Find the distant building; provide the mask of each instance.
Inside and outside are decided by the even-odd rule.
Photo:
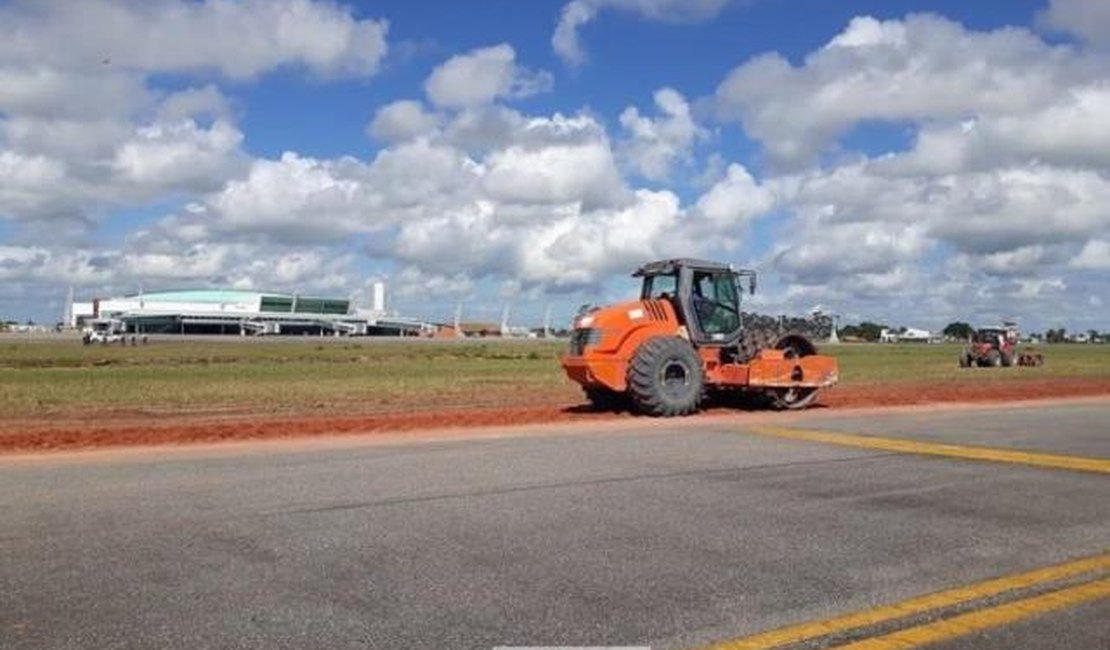
[[[200,289],[146,293],[73,303],[67,311],[70,327],[79,327],[94,319],[116,319],[124,322],[129,332],[154,333],[203,333],[257,335],[297,334],[368,335],[415,335],[431,333],[430,326],[418,320],[389,314],[384,311],[384,285],[376,283],[373,290],[373,306],[369,309],[356,309],[350,299],[225,289]]]
[[[502,329],[499,324],[491,322],[459,322],[456,332],[465,337],[498,337],[502,336]]]

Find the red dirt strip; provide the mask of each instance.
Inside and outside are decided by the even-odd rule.
[[[110,413],[83,413],[79,416],[54,416],[39,419],[0,420],[0,453],[42,452],[107,447],[218,442],[232,440],[251,440],[385,432],[402,432],[435,429],[583,421],[598,421],[637,417],[627,413],[595,412],[582,403],[551,403],[541,393],[532,404],[521,406],[425,409],[402,412],[344,414],[303,412],[277,416],[263,413],[218,416],[199,414],[147,415],[116,416]],[[994,402],[1087,396],[1110,396],[1110,381],[1102,377],[988,382],[971,385],[956,383],[917,383],[838,386],[821,394],[818,405],[831,409],[970,402]],[[737,409],[718,406],[709,408],[710,413],[728,413]],[[512,403],[521,404],[519,396],[513,396]]]

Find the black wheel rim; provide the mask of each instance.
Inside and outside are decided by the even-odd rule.
[[[685,363],[677,360],[671,360],[664,365],[660,372],[661,385],[664,393],[669,397],[680,397],[685,394],[690,382],[690,372]]]

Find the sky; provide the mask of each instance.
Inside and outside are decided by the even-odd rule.
[[[0,4],[0,319],[58,321],[69,286],[80,299],[166,289],[224,287],[349,297],[365,303],[370,282],[386,280],[391,308],[405,315],[448,321],[461,303],[465,319],[496,320],[509,305],[513,324],[537,324],[549,307],[559,325],[585,303],[604,304],[635,295],[631,271],[649,260],[694,255],[760,271],[760,289],[747,308],[767,313],[803,314],[819,309],[853,320],[936,329],[956,320],[987,324],[1013,318],[1026,330],[1110,328],[1110,0],[1010,0],[1006,2],[855,0],[496,0],[333,2],[329,0],[18,0]]]

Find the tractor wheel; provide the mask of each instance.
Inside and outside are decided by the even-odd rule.
[[[656,337],[648,340],[639,347],[630,363],[627,377],[630,397],[638,410],[648,415],[667,417],[691,414],[698,409],[703,395],[704,384],[701,360],[689,342],[679,337]]]
[[[998,350],[991,350],[987,356],[987,365],[991,367],[1001,367],[1003,363],[1002,357]]]
[[[605,388],[593,387],[584,387],[585,398],[590,402],[595,411],[603,411],[607,412],[616,411],[622,411],[627,409],[627,401],[624,395]]]
[[[780,410],[799,410],[807,407],[815,400],[818,388],[813,387],[769,388],[768,393],[773,407]],[[796,358],[817,354],[817,348],[808,338],[801,334],[791,333],[780,337],[773,347],[783,351],[787,359]]]

